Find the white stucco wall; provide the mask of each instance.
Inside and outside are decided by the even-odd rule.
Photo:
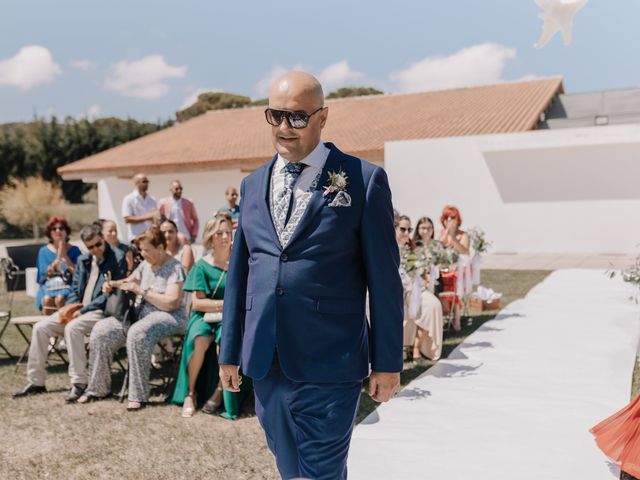
[[[200,231],[198,237],[199,242],[202,229],[207,220],[221,207],[226,204],[224,192],[228,186],[235,186],[239,189],[241,181],[248,174],[238,170],[222,170],[184,173],[162,174],[147,174],[150,181],[149,193],[157,199],[169,196],[169,188],[171,181],[175,179],[180,180],[183,186],[183,196],[193,201],[200,219]],[[121,212],[122,201],[125,195],[133,191],[133,179],[120,179],[112,177],[98,181],[98,190],[99,212],[100,218],[115,220],[118,224],[119,238],[126,239],[127,229],[122,219]]]
[[[422,215],[430,216],[437,223],[444,204],[454,204],[460,208],[465,226],[481,226],[493,242],[493,252],[635,253],[640,239],[640,125],[616,126],[537,131],[513,134],[394,142],[385,145],[385,167],[388,172],[396,209],[415,220]]]

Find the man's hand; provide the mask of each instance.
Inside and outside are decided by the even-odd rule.
[[[399,388],[400,384],[400,373],[388,372],[377,372],[373,371],[369,378],[369,384],[368,393],[374,401],[381,402],[386,402],[394,395]]]
[[[238,374],[239,366],[235,365],[231,365],[221,364],[219,372],[220,379],[222,383],[222,389],[233,392],[239,392],[242,379]]]

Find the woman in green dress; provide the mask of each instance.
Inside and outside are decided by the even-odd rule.
[[[221,416],[234,420],[240,413],[242,401],[251,390],[250,382],[243,382],[243,389],[238,393],[222,391],[218,374],[217,350],[222,326],[221,317],[228,261],[230,256],[232,233],[232,223],[225,218],[215,218],[208,221],[204,229],[203,240],[204,249],[213,249],[193,266],[184,284],[184,290],[192,293],[192,311],[185,334],[184,344],[180,367],[172,402],[183,405],[182,416],[187,418],[193,416],[197,407],[201,407],[204,413],[212,414],[224,405]]]

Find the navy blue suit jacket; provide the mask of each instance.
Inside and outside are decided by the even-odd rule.
[[[271,218],[268,201],[271,172],[276,157],[244,179],[241,186],[240,222],[235,234],[224,300],[220,364],[241,365],[245,374],[256,379],[264,378],[270,368],[276,348],[282,371],[290,380],[312,382],[339,382],[358,381],[368,376],[370,369],[382,372],[398,372],[402,371],[403,317],[402,286],[398,271],[399,257],[394,228],[391,195],[386,174],[382,168],[343,153],[332,144],[327,143],[330,152],[318,183],[305,212],[286,247],[281,247]],[[328,207],[333,195],[323,196],[329,171],[338,172],[341,168],[348,177],[347,191],[352,199],[351,207]],[[365,308],[367,288],[370,296],[370,319],[367,323]]]

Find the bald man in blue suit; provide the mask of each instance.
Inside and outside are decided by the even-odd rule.
[[[242,181],[239,227],[235,235],[225,293],[220,358],[220,376],[225,389],[238,392],[240,384],[239,367],[253,380],[257,414],[283,479],[306,478],[317,480],[346,479],[348,450],[364,378],[369,377],[369,393],[374,400],[384,403],[398,390],[403,358],[402,351],[403,307],[398,248],[395,239],[392,202],[385,170],[340,151],[334,144],[321,142],[321,133],[329,116],[320,82],[306,72],[290,72],[277,79],[271,89],[266,114],[277,155]],[[365,317],[368,290],[370,318]]]

